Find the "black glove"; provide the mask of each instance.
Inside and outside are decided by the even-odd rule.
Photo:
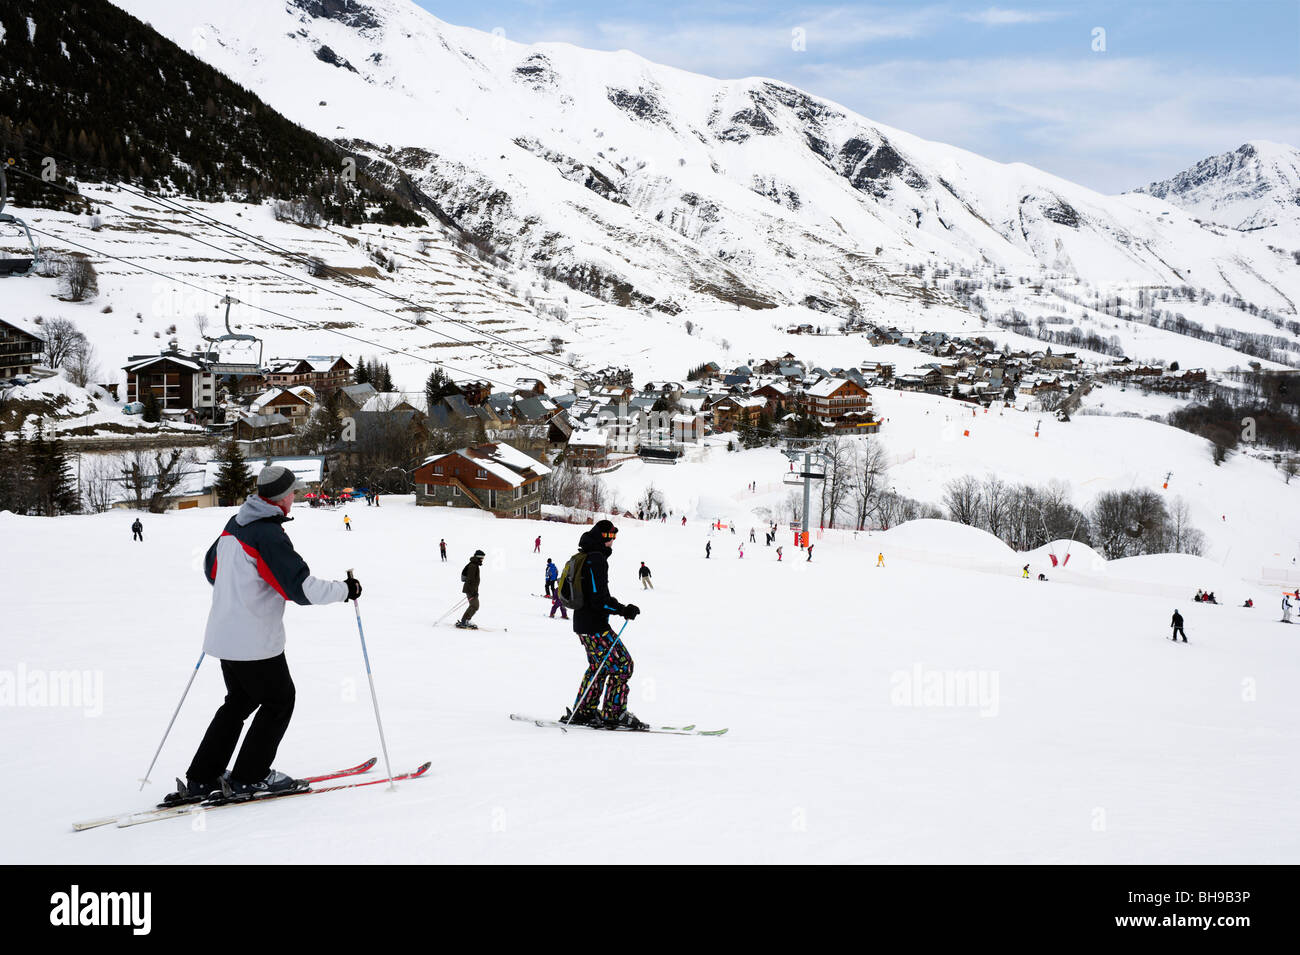
[[[362,586],[356,578],[349,576],[345,581],[348,590],[348,594],[344,601],[351,600],[355,601],[362,594]]]
[[[636,605],[630,604],[625,606],[624,611],[622,615],[628,620],[634,620],[639,615],[640,611]]]

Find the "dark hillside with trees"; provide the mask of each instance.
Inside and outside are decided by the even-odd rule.
[[[36,5],[0,0],[0,157],[15,159],[14,170],[40,177],[52,156],[57,186],[70,188],[71,182],[125,182],[200,199],[258,202],[266,199],[299,200],[326,221],[343,225],[369,221],[398,225],[423,225],[415,205],[435,206],[413,187],[401,191],[427,201],[413,202],[366,176],[359,161],[350,180],[344,169],[347,155],[340,147],[290,122],[242,87],[106,0],[44,0]],[[10,191],[16,206],[78,210],[82,204],[53,184],[11,173]]]

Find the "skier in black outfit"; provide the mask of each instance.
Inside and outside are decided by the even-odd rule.
[[[143,541],[142,529],[143,529],[142,523],[137,517],[131,526],[131,528],[133,535],[133,541],[136,540]]]
[[[485,555],[483,551],[477,549],[462,571],[461,578],[463,582],[463,593],[468,597],[468,606],[461,619],[456,622],[455,626],[462,629],[479,629],[470,621],[480,607],[478,596],[480,580],[480,570]]]
[[[1176,608],[1170,621],[1173,631],[1171,638],[1176,643],[1179,635],[1181,635],[1184,643],[1188,642],[1183,628],[1184,620]]]
[[[652,579],[651,571],[644,562],[641,562],[638,575],[644,589],[654,589]]]
[[[227,692],[187,770],[187,783],[176,795],[192,799],[223,791],[222,778],[237,796],[292,791],[304,784],[270,767],[294,710],[295,691],[284,653],[286,638],[283,618],[286,602],[315,606],[359,598],[362,591],[358,580],[330,581],[311,576],[308,566],[295,550],[284,529],[298,484],[292,472],[281,466],[267,466],[258,477],[256,495],[250,495],[205,555],[204,574],[214,591],[203,644],[206,655],[219,659]],[[225,773],[246,721],[256,711],[233,767]]]
[[[630,621],[637,617],[640,609],[631,604],[623,605],[608,592],[608,562],[617,530],[609,520],[601,520],[580,537],[579,551],[586,556],[578,579],[573,582],[582,589],[582,605],[575,610],[573,627],[583,645],[589,664],[578,693],[574,711],[566,711],[562,720],[576,724],[611,729],[644,729],[648,726],[627,710],[628,685],[633,669],[633,661],[626,647],[609,628],[609,614],[614,613]]]

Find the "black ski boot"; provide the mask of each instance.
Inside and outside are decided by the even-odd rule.
[[[304,781],[292,778],[272,768],[265,779],[252,783],[243,783],[232,780],[223,780],[224,798],[232,800],[243,800],[268,796],[283,795],[294,792],[306,791],[310,786]]]
[[[641,731],[649,729],[649,724],[639,720],[636,716],[629,711],[625,711],[615,719],[603,718],[603,728],[614,730]]]
[[[581,710],[575,713],[567,706],[565,713],[559,721],[567,725],[585,726],[593,728],[603,728],[603,720],[597,710]]]
[[[459,620],[454,625],[460,629],[466,629],[477,630],[478,626],[471,621]]]

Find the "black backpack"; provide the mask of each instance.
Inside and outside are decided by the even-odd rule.
[[[561,605],[567,609],[575,611],[581,608],[584,604],[584,591],[579,577],[585,567],[586,553],[580,552],[572,556],[565,564],[558,578],[557,587]]]

